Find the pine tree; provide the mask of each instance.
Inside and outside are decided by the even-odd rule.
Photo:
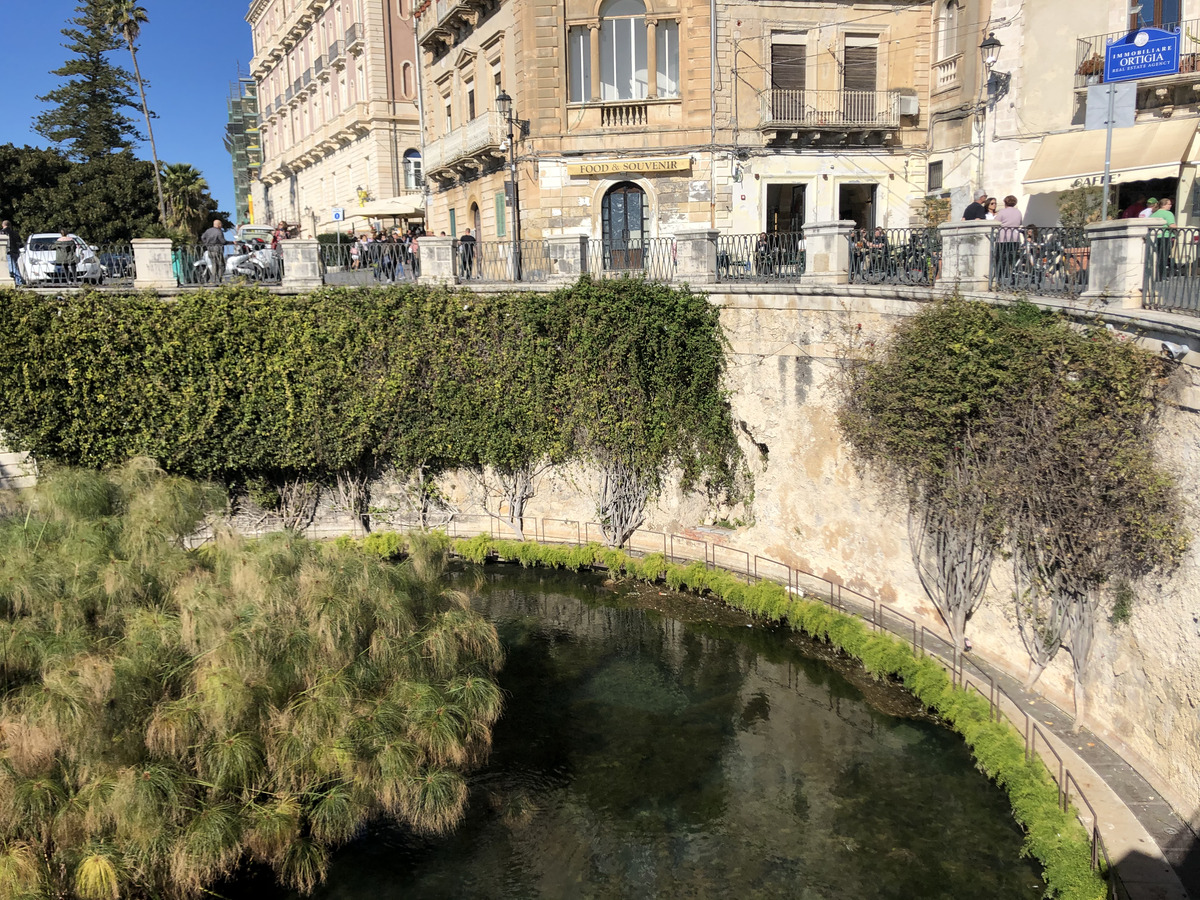
[[[121,36],[110,31],[105,18],[107,0],[87,0],[76,7],[76,16],[61,33],[71,41],[63,46],[74,55],[52,73],[66,80],[61,86],[37,99],[52,106],[34,119],[34,130],[50,141],[61,146],[72,158],[90,162],[114,152],[132,149],[136,141],[144,140],[132,118],[124,114],[126,109],[139,110],[133,76],[129,71],[109,61],[108,54],[123,47]]]

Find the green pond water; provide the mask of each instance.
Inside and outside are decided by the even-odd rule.
[[[925,716],[909,695],[894,686],[877,684],[829,651],[786,631],[747,626],[743,618],[713,603],[645,588],[612,588],[597,577],[489,568],[476,605],[499,628],[508,657],[500,678],[507,702],[487,765],[473,774],[469,813],[454,835],[439,839],[416,838],[399,829],[379,825],[339,852],[317,897],[326,900],[469,898],[793,898],[797,900],[973,900],[1037,898],[1043,889],[1034,865],[1018,856],[1022,839],[1003,793],[975,770],[961,738]],[[259,876],[217,889],[232,900],[272,900],[291,896]]]

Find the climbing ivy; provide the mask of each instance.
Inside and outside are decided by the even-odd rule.
[[[0,428],[8,442],[42,460],[101,469],[137,455],[152,457],[170,472],[234,485],[293,485],[298,480],[338,485],[351,495],[383,468],[429,474],[460,466],[512,475],[563,460],[620,461],[652,492],[669,469],[678,468],[686,485],[728,491],[738,452],[721,379],[726,361],[717,310],[701,295],[629,279],[597,283],[585,279],[560,291],[481,294],[412,286],[370,290],[328,288],[297,296],[277,296],[246,286],[189,294],[167,303],[153,296],[91,293],[59,297],[0,290],[0,312],[8,325],[0,334]]]

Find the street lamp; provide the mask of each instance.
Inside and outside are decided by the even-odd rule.
[[[981,43],[980,48],[984,66],[989,73],[997,61],[1002,44],[995,36],[994,32],[990,32],[987,38]]]
[[[997,61],[1002,45],[993,32],[989,32],[988,36],[982,41],[979,47],[986,80],[983,90],[986,94],[976,106],[980,147],[979,158],[978,183],[981,187],[984,181],[984,165],[986,149],[986,115],[988,107],[994,103],[996,97],[1002,92],[1001,75],[992,70]]]
[[[514,134],[513,100],[501,86],[496,99],[496,108],[507,124],[507,148],[509,156],[509,166],[513,214],[512,253],[514,280],[521,280],[520,247],[520,218],[519,191]]]

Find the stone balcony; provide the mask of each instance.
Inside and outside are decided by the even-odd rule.
[[[487,5],[487,0],[433,0],[419,13],[416,24],[418,42],[425,50],[434,51],[441,45],[450,46],[458,29],[464,26],[473,27],[476,23],[481,10]]]
[[[441,138],[427,144],[423,160],[426,175],[444,182],[481,171],[488,163],[504,159],[504,152],[501,147],[507,137],[507,126],[498,112],[488,111]]]

